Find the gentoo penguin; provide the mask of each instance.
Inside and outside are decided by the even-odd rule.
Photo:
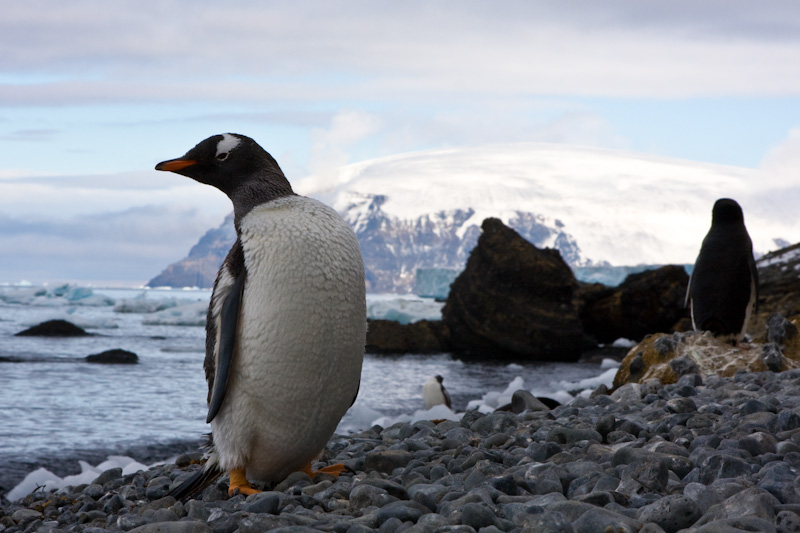
[[[229,494],[258,492],[247,480],[266,483],[279,482],[298,469],[311,473],[311,462],[324,448],[335,428],[355,399],[359,387],[366,332],[365,276],[359,245],[354,232],[333,209],[317,201],[295,194],[276,161],[250,137],[227,133],[206,138],[182,157],[158,163],[156,170],[171,171],[218,188],[232,200],[237,239],[220,268],[213,289],[207,318],[205,369],[208,386],[208,421],[212,429],[207,466],[172,493],[178,499],[196,494],[226,470],[230,475]],[[343,465],[331,467],[332,473],[341,473]]]
[[[433,406],[443,404],[450,408],[452,408],[450,396],[443,384],[443,377],[440,375],[436,375],[423,384],[423,397],[425,409],[431,409]]]
[[[742,209],[735,200],[724,198],[716,201],[713,207],[711,228],[704,239],[689,282],[686,297],[686,305],[690,307],[693,329],[709,331],[715,335],[730,336],[734,342],[743,338],[752,312],[757,304],[759,286],[757,269],[754,261],[751,240],[745,227]]]

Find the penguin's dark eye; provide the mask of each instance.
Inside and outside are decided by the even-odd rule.
[[[229,154],[228,152],[224,152],[219,154],[215,157],[220,161],[223,161],[227,159]]]

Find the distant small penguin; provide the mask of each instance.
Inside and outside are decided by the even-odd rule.
[[[691,276],[686,296],[686,304],[690,309],[693,327],[697,331],[709,331],[718,336],[730,336],[733,341],[741,340],[745,335],[751,315],[757,305],[759,287],[758,274],[753,255],[752,242],[746,229],[742,210],[738,203],[732,199],[724,198],[716,201],[713,207],[711,228],[704,239]]]
[[[229,494],[259,492],[249,482],[277,483],[299,469],[313,475],[310,462],[319,455],[358,393],[366,335],[365,277],[359,245],[353,230],[333,209],[317,201],[295,194],[276,161],[250,137],[228,133],[209,137],[181,157],[157,164],[156,170],[171,171],[218,188],[232,200],[237,239],[218,272],[211,297],[206,326],[206,353],[204,365],[208,386],[208,421],[212,429],[207,465],[171,493],[180,500],[195,495],[226,471],[230,474]],[[335,475],[345,470],[342,464],[322,469]]]
[[[423,384],[423,397],[425,409],[430,409],[434,406],[443,404],[452,409],[451,400],[448,392],[443,384],[443,377],[440,375],[436,375]]]

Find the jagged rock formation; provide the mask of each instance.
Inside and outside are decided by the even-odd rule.
[[[800,243],[798,243],[768,254],[760,258],[756,263],[759,274],[760,288],[757,314],[753,317],[748,331],[754,336],[759,336],[764,333],[767,319],[774,313],[779,313],[786,317],[790,317],[800,314]]]
[[[443,312],[443,322],[450,330],[450,345],[455,352],[463,356],[493,357],[499,359],[554,360],[572,361],[577,359],[585,345],[583,331],[574,299],[577,283],[570,269],[555,249],[538,249],[497,219],[489,218],[482,223],[483,232],[462,273],[453,284]]]
[[[648,334],[662,332],[671,333],[679,322],[688,315],[684,303],[689,277],[682,266],[668,265],[657,269],[629,275],[622,284],[616,287],[607,287],[599,284],[583,285],[580,292],[581,304],[580,316],[585,331],[601,343],[609,343],[619,338],[639,340]]]
[[[497,219],[487,219],[483,225],[484,232],[470,255],[466,268],[453,283],[443,311],[443,320],[407,325],[371,320],[367,350],[372,353],[425,353],[450,351],[462,357],[478,356],[484,358],[532,360],[541,359],[575,360],[583,350],[594,347],[596,342],[610,342],[620,337],[638,340],[647,334],[660,331],[669,332],[686,314],[683,304],[688,278],[683,266],[670,266],[631,275],[618,287],[578,283],[557,250],[536,248]]]

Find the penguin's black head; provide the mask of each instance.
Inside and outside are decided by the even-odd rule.
[[[712,210],[712,223],[743,223],[743,213],[741,208],[735,200],[727,198],[717,199]]]
[[[292,193],[291,188],[275,159],[252,139],[243,135],[227,133],[210,137],[202,141],[180,158],[164,161],[155,166],[156,170],[171,171],[188,177],[202,183],[216,187],[232,198],[239,188],[253,189],[264,188],[272,192],[272,196],[279,196]]]
[[[443,377],[440,375],[436,375],[435,378],[440,384],[443,382]]]

